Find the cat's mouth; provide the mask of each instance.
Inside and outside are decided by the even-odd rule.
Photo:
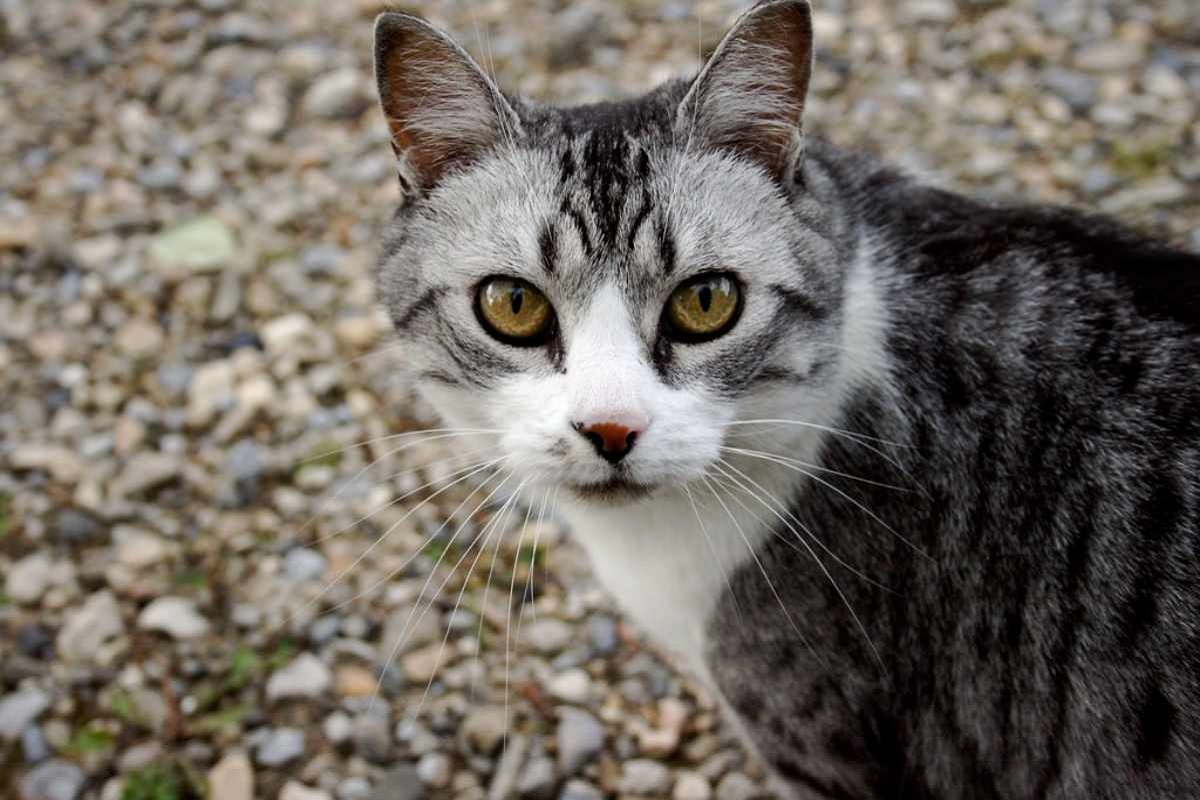
[[[580,498],[593,502],[610,504],[629,502],[646,497],[654,491],[655,487],[651,485],[634,482],[620,476],[614,476],[608,480],[597,483],[572,483],[567,486]]]

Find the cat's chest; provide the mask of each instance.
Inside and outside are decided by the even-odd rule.
[[[595,573],[629,617],[658,643],[682,658],[690,669],[707,680],[709,671],[704,660],[707,628],[718,601],[729,589],[729,576],[741,565],[756,558],[753,553],[765,532],[728,512],[710,498],[694,497],[695,507],[685,498],[672,498],[630,509],[610,510],[578,509],[567,515],[576,538],[588,553]]]

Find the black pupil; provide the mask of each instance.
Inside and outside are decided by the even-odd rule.
[[[512,312],[514,316],[519,314],[523,304],[523,297],[524,293],[523,288],[518,286],[513,288],[510,293],[510,301]]]
[[[707,285],[699,288],[697,295],[699,304],[703,312],[707,313],[710,309],[712,302],[712,289]]]

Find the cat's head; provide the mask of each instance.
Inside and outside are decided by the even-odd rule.
[[[452,427],[488,431],[475,442],[530,486],[554,487],[581,502],[625,503],[697,480],[721,459],[739,420],[829,418],[843,371],[845,254],[833,216],[812,184],[822,178],[804,165],[800,123],[812,61],[810,9],[799,0],[760,3],[740,18],[693,81],[668,84],[637,100],[583,107],[552,108],[505,96],[461,48],[421,19],[388,12],[376,24],[376,69],[380,96],[399,161],[404,199],[386,244],[377,282],[419,389]],[[803,432],[786,426],[773,432],[776,442]]]

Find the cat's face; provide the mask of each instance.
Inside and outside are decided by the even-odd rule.
[[[821,208],[797,182],[795,137],[808,63],[806,5],[775,3],[785,19],[742,20],[692,86],[671,86],[623,106],[574,110],[525,107],[504,100],[464,54],[442,36],[410,17],[384,16],[377,29],[381,93],[402,159],[402,182],[410,194],[391,234],[378,279],[418,388],[451,427],[484,431],[472,443],[481,458],[499,458],[526,487],[556,488],[580,502],[625,503],[693,482],[719,463],[737,420],[793,418],[797,404],[816,420],[831,407],[843,350],[840,257]],[[748,117],[746,91],[756,96],[762,120]],[[741,58],[760,62],[749,78]],[[786,125],[771,114],[794,115]]]

